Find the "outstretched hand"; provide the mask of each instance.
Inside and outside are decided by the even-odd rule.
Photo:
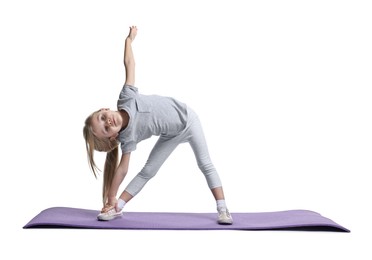
[[[101,209],[101,213],[105,213],[112,209],[113,207],[114,209],[114,206],[109,204],[107,204]]]
[[[112,208],[116,208],[117,202],[117,200],[114,196],[113,198],[109,198],[107,202],[104,206],[101,211],[101,213],[105,213],[112,209]]]
[[[133,41],[135,38],[137,34],[137,27],[135,26],[131,26],[130,29],[128,36],[128,38],[129,38]]]

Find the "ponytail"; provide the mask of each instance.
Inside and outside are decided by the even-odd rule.
[[[112,181],[113,180],[118,163],[118,146],[117,146],[112,150],[106,153],[106,160],[104,165],[104,169],[103,188],[102,193],[103,205],[107,204],[108,194],[111,187]]]
[[[94,160],[94,151],[107,152],[106,156],[106,160],[104,166],[104,171],[103,186],[102,195],[103,205],[107,204],[108,195],[111,185],[118,163],[118,144],[119,144],[117,140],[103,139],[98,139],[94,134],[91,127],[92,117],[97,112],[94,112],[86,119],[84,128],[83,129],[83,134],[85,141],[88,160],[88,163],[95,177],[97,178],[99,169],[96,164]]]

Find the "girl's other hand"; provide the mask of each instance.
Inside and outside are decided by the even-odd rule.
[[[105,213],[112,209],[113,207],[114,209],[114,206],[107,203],[108,204],[104,204],[106,205],[101,209],[101,213]]]
[[[133,41],[135,38],[137,34],[137,28],[136,26],[132,26],[131,25],[130,30],[128,37],[129,38]]]
[[[104,206],[101,211],[101,213],[104,213],[110,210],[115,207],[116,203],[117,205],[117,200],[114,196],[113,198],[109,198],[107,203]]]

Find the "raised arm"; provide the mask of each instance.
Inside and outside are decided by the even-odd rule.
[[[135,62],[133,53],[132,48],[132,43],[136,36],[137,32],[137,27],[135,26],[131,26],[130,29],[129,33],[125,41],[124,52],[124,64],[126,76],[125,83],[126,84],[134,86],[135,80]]]

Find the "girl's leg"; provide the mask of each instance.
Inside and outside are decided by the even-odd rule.
[[[138,173],[128,185],[125,190],[121,195],[120,198],[127,202],[140,192],[145,185],[151,178],[155,176],[158,171],[165,161],[178,145],[180,142],[180,137],[178,136],[172,138],[160,136],[158,140],[153,148],[145,165],[142,170]]]
[[[219,224],[232,224],[233,222],[232,218],[227,208],[221,181],[217,172],[213,164],[209,155],[208,147],[206,141],[200,121],[196,115],[190,127],[190,131],[189,142],[194,152],[198,165],[200,169],[203,173],[206,178],[209,187],[216,201],[218,213],[218,220],[217,220]]]
[[[131,194],[124,190],[120,196],[119,198],[125,202],[126,203],[130,201],[133,197]],[[123,208],[124,205],[120,207],[121,208]]]
[[[223,200],[225,199],[223,190],[222,185],[221,187],[213,188],[211,190],[213,195],[216,201],[217,200]]]
[[[189,138],[188,140],[192,148],[196,158],[199,169],[201,170],[205,177],[208,185],[212,192],[212,193],[216,200],[224,199],[224,195],[221,181],[216,169],[213,164],[210,157],[207,144],[201,124],[197,116],[195,116],[192,123],[190,127]]]

